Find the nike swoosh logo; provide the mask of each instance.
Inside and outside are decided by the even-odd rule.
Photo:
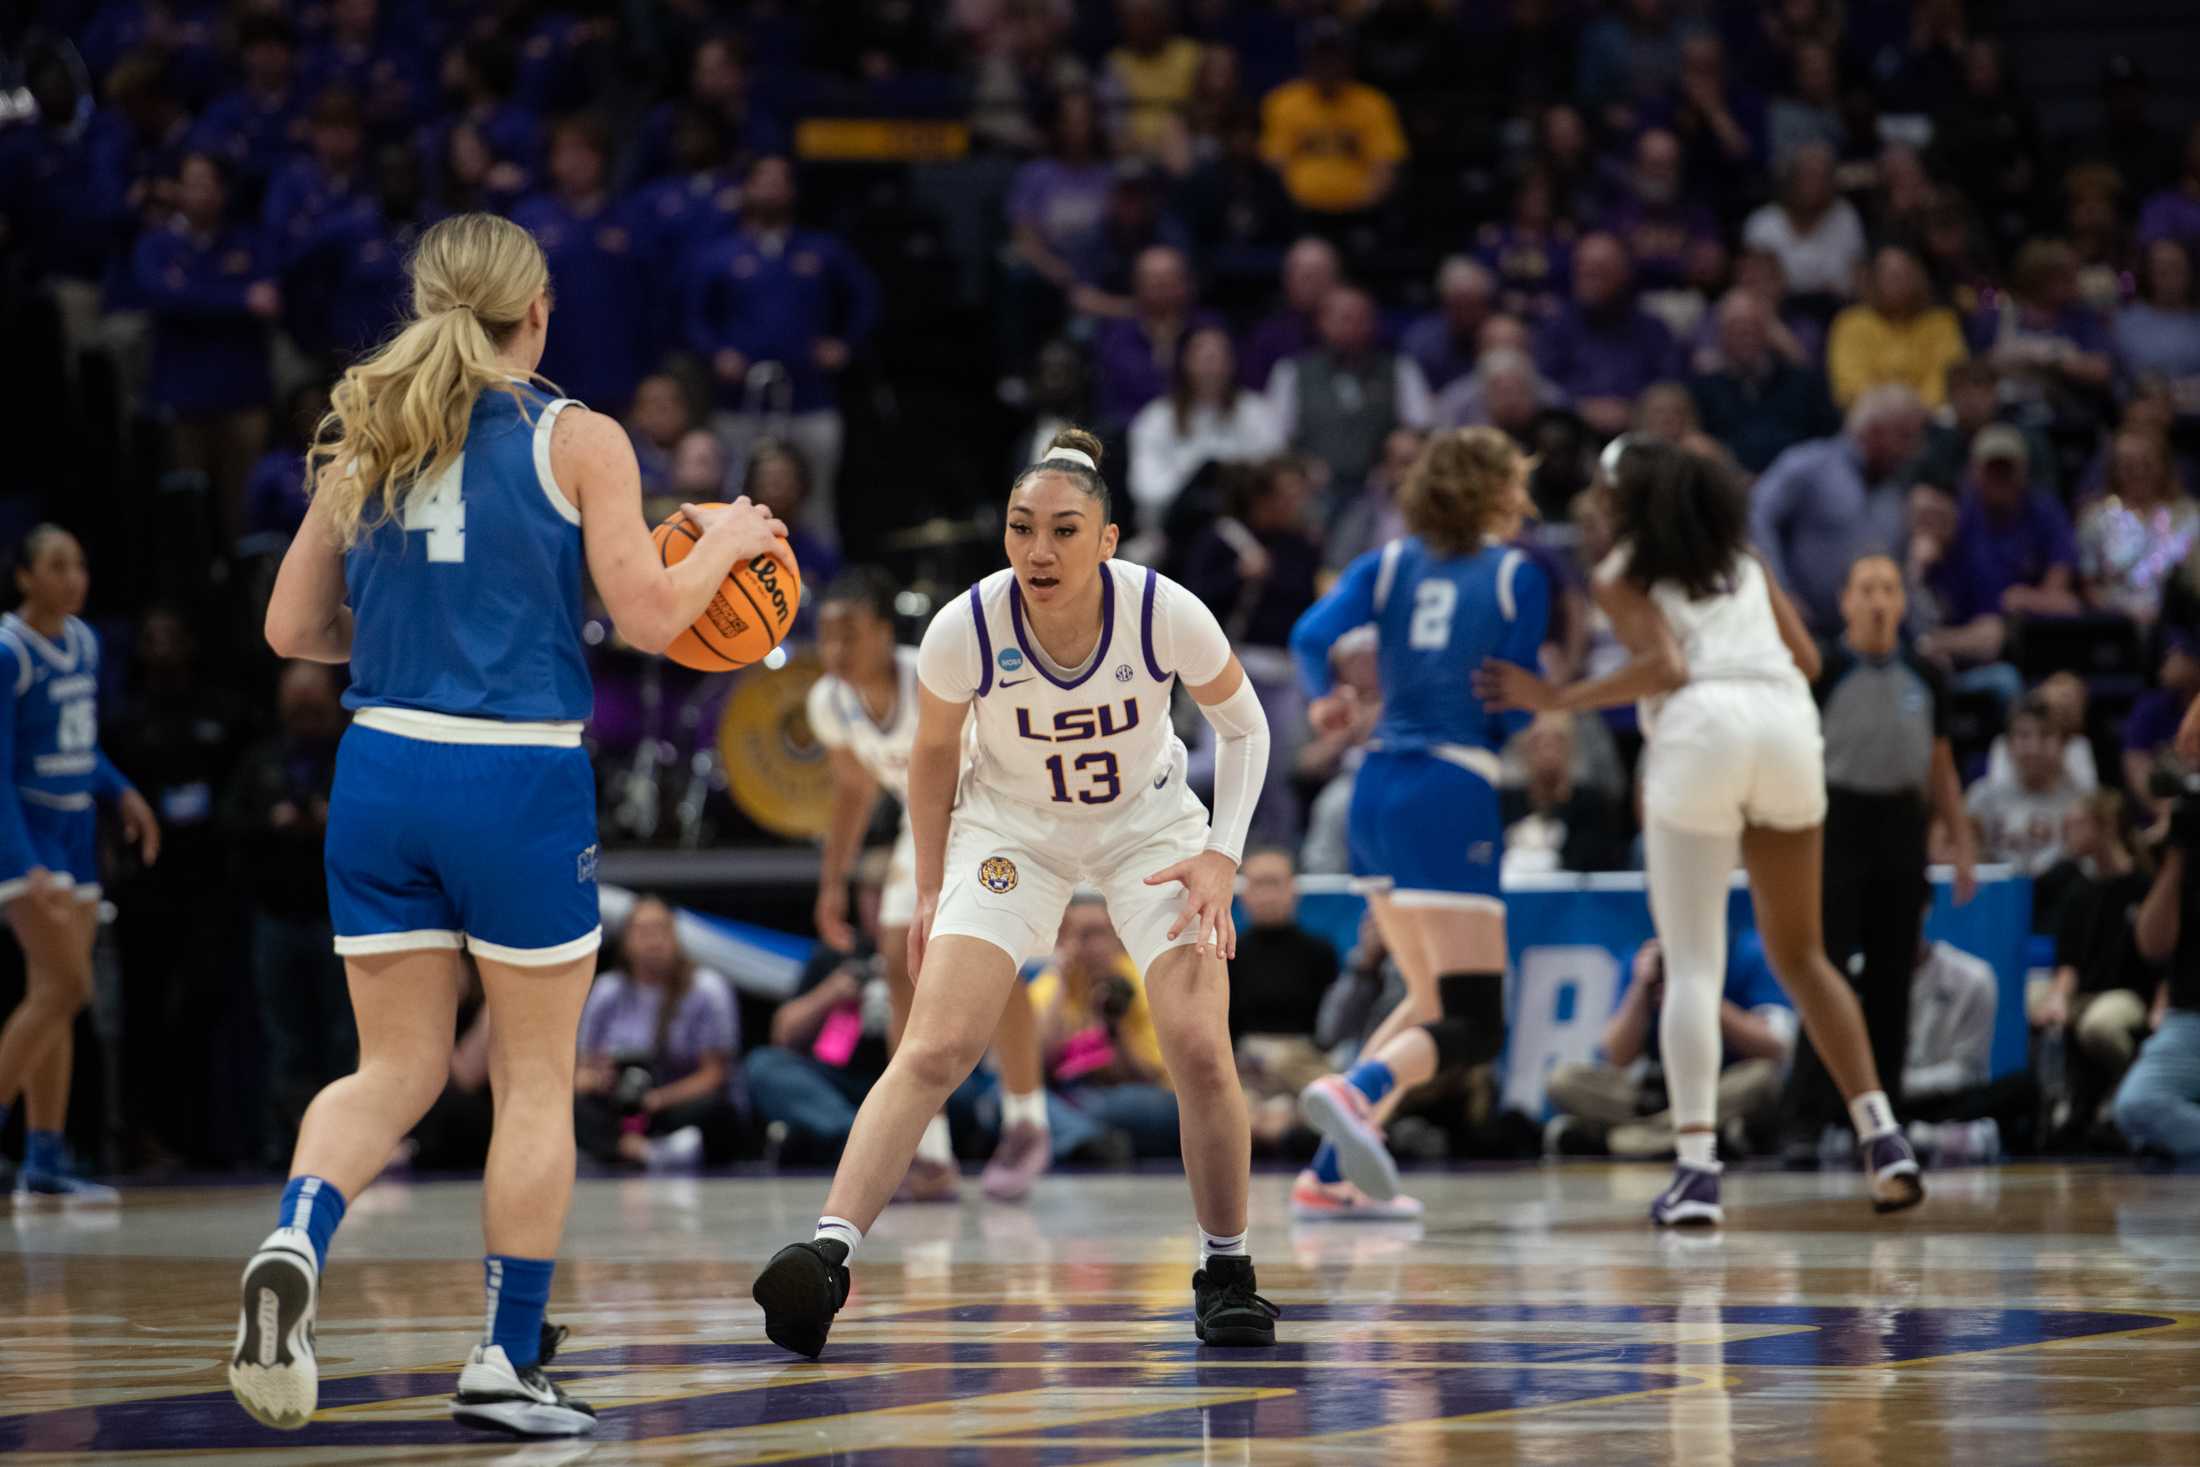
[[[1012,680],[1002,680],[999,685],[1003,689],[1014,687],[1033,680],[1031,676]]]

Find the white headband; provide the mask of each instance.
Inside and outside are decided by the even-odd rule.
[[[1038,468],[1057,461],[1073,463],[1097,473],[1097,464],[1087,453],[1071,448],[1062,447],[1050,449],[1040,462]]]

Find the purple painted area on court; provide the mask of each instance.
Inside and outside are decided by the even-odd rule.
[[[2139,1313],[1970,1309],[1871,1310],[1774,1306],[1681,1309],[1671,1306],[1325,1305],[1290,1305],[1290,1325],[1503,1324],[1791,1326],[1795,1333],[1719,1343],[1351,1338],[1285,1343],[1268,1353],[1211,1352],[1184,1340],[851,1343],[832,1347],[830,1363],[938,1366],[873,1377],[819,1379],[810,1366],[787,1365],[785,1382],[604,1411],[596,1436],[613,1442],[690,1436],[952,1401],[1052,1387],[1153,1391],[1152,1413],[1107,1424],[1111,1440],[1153,1439],[1156,1451],[1188,1439],[1284,1440],[1428,1420],[1579,1402],[1682,1383],[1666,1367],[1716,1363],[1726,1368],[1819,1368],[1879,1365],[2139,1330],[2175,1323],[2167,1317]],[[391,1448],[466,1440],[459,1428],[442,1420],[319,1420],[299,1434],[276,1434],[249,1421],[223,1390],[0,1417],[0,1452],[246,1451],[264,1446]],[[567,1380],[672,1366],[785,1364],[787,1356],[767,1343],[740,1342],[569,1349],[552,1374]],[[1032,1324],[1174,1320],[1181,1311],[1102,1305],[968,1305],[867,1319],[866,1324]],[[446,1394],[453,1386],[449,1372],[391,1372],[325,1382],[323,1408]],[[1028,1434],[1063,1439],[1060,1449],[1020,1447],[1018,1461],[1072,1464],[1139,1450],[1088,1451],[1073,1440],[1078,1426],[1062,1424]],[[1166,1392],[1191,1389],[1284,1391],[1287,1395],[1195,1407],[1174,1405]],[[988,1456],[979,1430],[951,1450],[957,1462]],[[945,1460],[947,1448],[897,1449],[911,1461]]]

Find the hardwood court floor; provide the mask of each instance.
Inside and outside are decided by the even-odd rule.
[[[2024,1167],[1936,1175],[1922,1212],[1875,1219],[1851,1177],[1735,1174],[1722,1233],[1660,1236],[1641,1220],[1662,1170],[1583,1165],[1418,1178],[1427,1225],[1291,1224],[1281,1176],[1256,1177],[1253,1239],[1264,1291],[1284,1307],[1274,1353],[1202,1351],[1187,1323],[1192,1241],[1181,1180],[1159,1176],[1049,1179],[1028,1208],[964,1204],[890,1212],[862,1250],[853,1298],[821,1364],[797,1362],[764,1342],[748,1283],[772,1248],[806,1233],[824,1193],[821,1179],[584,1181],[576,1199],[552,1312],[576,1330],[554,1371],[604,1413],[593,1444],[520,1446],[466,1436],[444,1414],[456,1364],[479,1328],[477,1193],[472,1184],[383,1185],[356,1202],[330,1262],[320,1328],[322,1412],[304,1433],[257,1427],[228,1398],[218,1366],[232,1333],[239,1264],[267,1227],[271,1188],[140,1192],[109,1214],[18,1213],[0,1228],[0,1451],[29,1461],[516,1462],[1151,1464],[1839,1464],[2100,1467],[2200,1463],[2200,1179],[2108,1168]]]

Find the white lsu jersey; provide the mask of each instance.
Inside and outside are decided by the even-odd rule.
[[[1231,654],[1227,640],[1209,608],[1182,587],[1148,567],[1110,560],[1101,564],[1101,633],[1093,652],[1080,669],[1066,670],[1050,664],[1031,630],[1013,570],[996,571],[940,611],[927,629],[919,656],[919,674],[926,688],[945,701],[973,704],[974,746],[965,782],[1052,816],[1107,820],[1140,791],[1183,779],[1186,752],[1170,721],[1171,694],[1177,677],[1196,687],[1219,677]]]
[[[807,716],[814,735],[828,748],[847,749],[880,786],[906,805],[908,765],[918,722],[917,675],[918,654],[914,648],[896,647],[897,695],[887,722],[882,726],[872,717],[859,692],[847,682],[829,675],[817,679],[807,695]]]

